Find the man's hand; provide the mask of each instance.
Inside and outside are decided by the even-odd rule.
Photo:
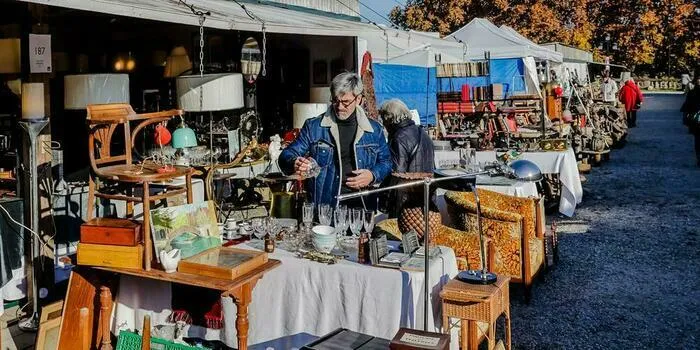
[[[299,175],[301,175],[306,172],[310,169],[310,161],[306,158],[301,157],[297,157],[295,161],[294,166],[295,172]]]
[[[356,176],[352,177],[349,177],[346,182],[347,186],[354,189],[360,189],[368,186],[374,180],[374,176],[369,170],[365,169],[359,169],[352,172]]]

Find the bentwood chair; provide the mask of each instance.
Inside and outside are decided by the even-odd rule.
[[[521,282],[525,288],[525,299],[529,302],[531,288],[535,275],[543,271],[545,267],[545,245],[543,212],[541,208],[540,199],[516,197],[482,189],[477,189],[481,203],[482,223],[484,234],[490,238],[493,247],[489,251],[494,255],[488,257],[492,271],[497,274],[509,276],[513,282]],[[458,230],[478,232],[476,220],[476,203],[473,193],[448,191],[445,195],[445,199],[452,222]]]
[[[173,172],[159,172],[161,166],[153,162],[145,161],[139,164],[134,163],[132,157],[133,145],[138,133],[149,125],[166,121],[175,116],[183,115],[183,110],[171,110],[153,113],[136,114],[130,104],[100,104],[87,106],[88,147],[90,167],[87,220],[92,219],[96,198],[126,201],[126,215],[132,217],[134,203],[142,203],[143,207],[144,268],[150,271],[153,248],[150,231],[150,210],[152,202],[163,201],[171,197],[186,194],[188,203],[192,203],[192,188],[191,184],[192,168],[176,166]],[[112,138],[120,125],[123,129],[123,154],[118,154],[112,146]],[[152,193],[154,183],[166,183],[178,177],[185,177],[185,185],[156,186],[157,191]],[[139,122],[132,132],[130,128],[130,122]]]

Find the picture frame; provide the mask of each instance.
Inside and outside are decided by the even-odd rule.
[[[38,350],[54,350],[58,349],[58,344],[60,332],[61,321],[62,321],[61,317],[51,319],[40,324],[39,329],[37,335],[35,349]]]
[[[217,222],[215,205],[213,201],[205,201],[205,202],[166,207],[151,210],[151,232],[156,257],[160,263],[160,251],[168,252],[175,248],[180,249],[182,260],[207,250],[221,245],[221,238]]]
[[[317,60],[313,62],[312,72],[313,78],[313,84],[318,85],[324,85],[328,84],[328,63],[324,60]]]
[[[40,324],[42,324],[50,320],[61,317],[63,308],[64,301],[62,300],[49,304],[45,306],[41,309]]]

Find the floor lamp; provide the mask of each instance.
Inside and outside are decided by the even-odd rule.
[[[339,202],[354,198],[362,197],[378,193],[399,189],[411,187],[423,186],[424,190],[424,210],[423,214],[424,220],[424,246],[425,252],[424,285],[424,331],[428,331],[428,321],[430,292],[429,277],[429,260],[430,256],[429,252],[430,244],[429,220],[425,219],[429,217],[430,189],[431,184],[447,181],[453,181],[461,179],[474,178],[479,175],[488,173],[484,171],[474,172],[469,172],[465,170],[456,169],[457,174],[449,176],[434,178],[427,177],[423,179],[386,187],[339,195],[337,198]]]
[[[38,136],[41,132],[49,123],[49,119],[45,117],[44,108],[44,88],[42,83],[32,83],[30,84],[23,84],[22,91],[22,120],[19,124],[29,137],[29,163],[27,168],[30,173],[29,194],[29,202],[32,236],[30,243],[31,248],[32,274],[31,282],[32,294],[32,313],[28,318],[21,320],[18,326],[21,330],[36,331],[39,326],[39,320],[38,315],[39,309],[38,305],[39,295],[36,272],[37,270],[36,266],[40,254],[39,247],[41,243],[37,234],[40,230],[39,225],[39,212],[38,169],[36,149],[36,144]]]

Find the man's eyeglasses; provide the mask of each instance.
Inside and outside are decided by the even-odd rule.
[[[343,105],[342,106],[347,108],[348,107],[353,103],[356,102],[361,95],[356,95],[355,98],[354,98],[350,100],[340,100],[334,99],[331,103],[335,106]]]

